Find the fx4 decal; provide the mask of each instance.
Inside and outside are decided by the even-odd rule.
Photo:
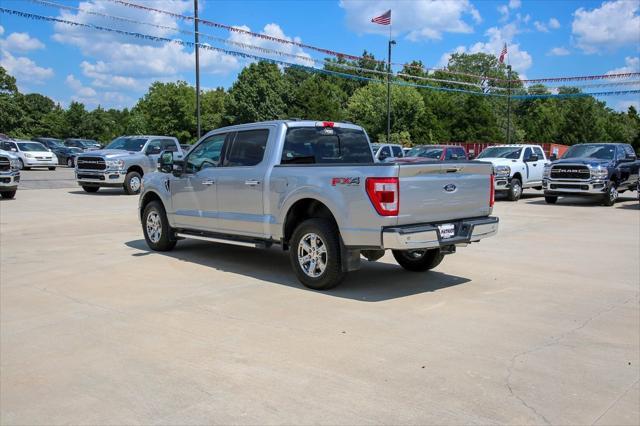
[[[360,185],[360,177],[334,177],[331,182],[332,186],[342,185],[346,185],[351,186]]]

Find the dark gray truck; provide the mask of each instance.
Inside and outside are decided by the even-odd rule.
[[[499,220],[491,215],[494,197],[492,164],[476,162],[436,162],[407,164],[375,163],[367,135],[361,127],[345,123],[286,120],[248,124],[217,129],[204,136],[181,161],[168,152],[161,154],[159,172],[145,174],[139,205],[139,212],[145,239],[151,249],[161,251],[172,250],[179,239],[185,238],[254,247],[266,247],[276,244],[289,251],[291,264],[298,278],[304,285],[314,289],[328,289],[340,283],[346,273],[360,268],[361,256],[375,261],[390,249],[400,265],[410,271],[425,271],[436,267],[446,254],[454,253],[457,248],[497,234]]]

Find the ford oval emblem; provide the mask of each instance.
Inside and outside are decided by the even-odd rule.
[[[456,189],[457,188],[456,185],[452,184],[449,184],[443,187],[443,189],[447,192],[454,192]]]

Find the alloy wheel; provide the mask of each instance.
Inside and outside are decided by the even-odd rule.
[[[322,239],[316,233],[308,233],[303,236],[298,246],[298,261],[304,273],[310,277],[317,278],[323,274],[327,266],[327,259],[328,255],[326,245]]]

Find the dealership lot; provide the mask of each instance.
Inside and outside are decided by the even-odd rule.
[[[487,423],[640,424],[640,318],[639,299],[640,217],[636,193],[625,193],[616,207],[602,207],[581,199],[562,200],[555,206],[546,205],[540,193],[528,192],[518,203],[498,202],[493,213],[502,219],[499,235],[450,255],[433,273],[411,274],[398,267],[389,255],[353,274],[337,289],[318,293],[302,287],[291,272],[287,255],[277,249],[257,250],[183,240],[171,254],[148,252],[137,218],[137,198],[112,189],[88,195],[73,182],[73,170],[61,168],[55,171],[26,171],[16,199],[0,201],[0,424],[202,424],[311,424]]]

